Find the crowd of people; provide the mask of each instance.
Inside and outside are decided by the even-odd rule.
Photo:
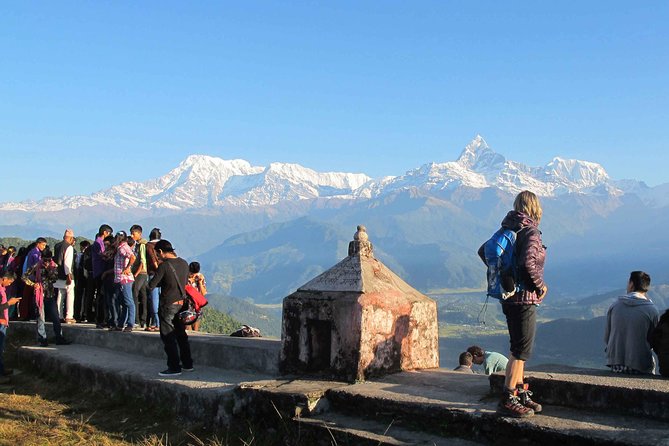
[[[72,229],[65,230],[63,239],[51,249],[43,236],[28,246],[20,248],[0,246],[0,285],[2,317],[0,321],[0,377],[9,375],[1,359],[9,320],[37,320],[37,342],[42,346],[49,346],[45,325],[46,320],[52,321],[55,345],[66,345],[70,343],[62,334],[61,324],[94,323],[96,328],[128,333],[138,328],[152,332],[159,332],[168,358],[168,368],[160,373],[161,376],[173,376],[193,369],[186,329],[199,330],[199,322],[185,327],[177,316],[184,305],[184,289],[188,283],[206,295],[206,282],[197,262],[188,263],[177,256],[171,242],[163,239],[159,228],[152,228],[147,242],[140,225],[133,225],[127,233],[121,230],[114,234],[111,225],[102,224],[92,244],[86,240],[79,242],[79,250],[75,251],[76,239]]]

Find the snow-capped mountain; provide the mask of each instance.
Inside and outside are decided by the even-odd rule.
[[[273,163],[267,167],[253,166],[245,160],[229,160],[203,155],[190,155],[178,167],[161,177],[144,182],[126,182],[88,196],[79,196],[56,198],[48,198],[38,201],[27,201],[19,203],[8,203],[0,205],[0,210],[53,211],[100,205],[122,208],[166,209],[181,210],[193,208],[219,207],[228,204],[242,206],[271,205],[284,200],[298,200],[322,197],[335,197],[351,198],[354,191],[371,179],[366,175],[347,173],[320,173],[296,164]]]
[[[493,151],[481,136],[477,135],[465,148],[457,160],[443,163],[430,163],[409,171],[405,175],[368,184],[357,192],[359,196],[370,197],[396,190],[415,188],[432,191],[464,186],[475,188],[495,187],[513,193],[528,189],[542,196],[553,196],[569,193],[605,193],[617,196],[623,192],[615,187],[603,167],[599,164],[585,161],[561,159],[557,157],[543,167],[530,167],[518,162],[508,160],[503,156]]]
[[[144,182],[127,182],[87,196],[48,198],[38,201],[0,204],[0,211],[16,210],[49,212],[98,205],[127,209],[153,209],[180,210],[202,208],[218,208],[226,206],[249,207],[273,205],[283,201],[338,198],[350,200],[374,198],[396,191],[415,189],[431,192],[456,188],[461,186],[479,189],[493,187],[512,193],[527,189],[546,197],[575,193],[615,195],[643,190],[645,199],[652,201],[654,194],[640,182],[613,182],[602,166],[594,162],[554,158],[543,167],[533,167],[511,160],[492,150],[481,136],[477,135],[464,149],[457,160],[441,163],[429,163],[396,177],[389,176],[373,180],[363,173],[321,173],[296,164],[272,163],[268,167],[254,166],[242,159],[229,160],[203,155],[190,155],[178,166],[164,176]]]

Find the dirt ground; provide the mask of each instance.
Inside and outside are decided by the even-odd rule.
[[[167,409],[144,404],[141,399],[113,398],[79,388],[76,383],[57,381],[51,382],[16,368],[16,346],[9,337],[4,356],[6,367],[15,368],[10,384],[0,384],[0,446],[37,445],[109,445],[173,446],[182,445],[205,446],[252,445],[267,444],[267,433],[254,432],[252,426],[237,426],[234,431],[212,432],[194,422],[176,419]]]

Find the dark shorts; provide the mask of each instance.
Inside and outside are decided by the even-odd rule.
[[[536,327],[536,305],[524,305],[502,304],[502,308],[507,320],[508,331],[510,336],[510,350],[513,357],[520,360],[527,361],[531,355],[535,337]]]

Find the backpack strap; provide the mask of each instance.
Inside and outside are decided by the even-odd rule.
[[[176,271],[171,262],[168,261],[166,262],[172,271],[174,275],[178,285],[178,287],[182,297],[183,298],[190,297],[185,292],[183,286],[180,281]]]

